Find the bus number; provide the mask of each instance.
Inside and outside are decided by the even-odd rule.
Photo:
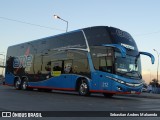
[[[102,85],[103,88],[108,88],[108,83],[107,82],[103,82]]]

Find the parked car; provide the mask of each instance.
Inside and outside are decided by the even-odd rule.
[[[153,87],[152,89],[152,85],[148,85],[147,87],[147,91],[148,93],[152,93]]]
[[[143,87],[141,91],[142,92],[147,92],[147,88]]]

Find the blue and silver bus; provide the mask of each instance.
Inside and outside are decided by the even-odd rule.
[[[103,93],[105,97],[110,97],[116,94],[140,94],[143,86],[141,71],[141,64],[140,55],[148,55],[151,59],[151,63],[154,64],[154,56],[150,53],[138,51],[137,45],[132,37],[129,33],[113,27],[101,26],[94,27],[85,28],[62,34],[40,39],[8,47],[6,62],[5,84],[10,86],[14,86],[17,90],[30,90],[35,89],[47,91],[55,90],[72,91],[77,91],[80,95],[85,96],[90,95],[90,93]]]

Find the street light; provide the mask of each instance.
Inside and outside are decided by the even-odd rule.
[[[66,32],[68,31],[68,21],[67,21],[63,19],[57,15],[54,15],[55,20],[56,19],[59,19],[67,23]]]
[[[158,75],[159,63],[159,54],[157,50],[153,49],[157,54],[158,58],[157,69],[157,83],[158,81]]]

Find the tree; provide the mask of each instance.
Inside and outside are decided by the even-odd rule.
[[[157,79],[153,78],[155,79],[152,79],[152,80],[149,84],[153,86],[154,87],[159,87],[160,86]]]

